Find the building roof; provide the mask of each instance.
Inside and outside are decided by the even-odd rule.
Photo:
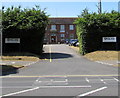
[[[49,18],[50,22],[50,24],[75,24],[73,22],[78,18],[76,17],[71,17],[73,18],[69,17],[58,17],[60,18],[56,17],[58,18],[55,17],[53,18]]]

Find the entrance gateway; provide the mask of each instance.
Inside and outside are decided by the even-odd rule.
[[[52,44],[57,43],[57,38],[56,34],[51,34],[50,39],[51,43],[54,43]]]

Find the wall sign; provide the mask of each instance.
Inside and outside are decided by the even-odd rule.
[[[117,42],[117,41],[116,37],[102,37],[102,42]]]
[[[5,43],[20,43],[20,38],[5,38]]]

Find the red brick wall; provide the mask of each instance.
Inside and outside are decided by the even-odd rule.
[[[73,20],[77,19],[75,18],[76,19],[72,18],[52,18],[52,21],[55,21],[54,22],[54,24],[52,24],[52,23],[51,21],[51,24],[49,25],[48,25],[45,36],[45,39],[48,39],[44,42],[49,43],[58,43],[59,42],[63,43],[66,41],[61,41],[60,33],[61,34],[65,34],[64,40],[65,38],[65,40],[70,38],[70,34],[73,34],[74,35],[74,39],[76,39],[77,38],[76,33],[76,26],[77,25],[73,24]],[[51,27],[51,25],[52,25],[56,25],[56,30],[58,30],[54,33],[50,31]],[[56,41],[55,42],[51,42],[51,34],[56,34]],[[65,32],[60,32],[60,25],[65,25]],[[69,27],[69,25],[74,25],[74,30],[70,30]],[[49,19],[51,20],[51,18]]]

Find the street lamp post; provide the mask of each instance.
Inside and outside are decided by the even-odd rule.
[[[98,5],[98,13],[101,14],[102,12],[102,4],[101,0],[99,0]]]
[[[101,0],[100,1],[100,13],[102,13],[102,7]]]

